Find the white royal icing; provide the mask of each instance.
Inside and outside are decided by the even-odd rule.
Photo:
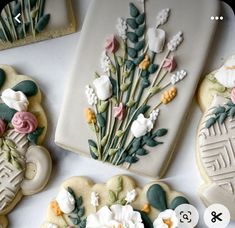
[[[165,42],[165,38],[166,36],[165,31],[161,29],[157,29],[153,27],[151,28],[149,28],[147,32],[149,48],[149,50],[155,53],[161,53],[163,50]]]
[[[91,195],[91,202],[90,200],[91,205],[95,207],[99,206],[99,194],[96,192],[92,192]]]
[[[127,192],[125,199],[127,203],[132,203],[135,199],[137,195],[137,193],[135,189],[134,189],[129,192]]]
[[[68,191],[63,188],[62,188],[56,198],[57,204],[58,202],[59,207],[63,213],[68,214],[72,212],[74,210],[75,206],[75,200],[73,196]]]
[[[154,220],[153,227],[156,228],[166,228],[170,227],[163,221],[167,220],[170,220],[172,224],[171,227],[171,228],[175,228],[178,227],[178,219],[174,210],[170,209],[168,209],[160,213],[155,221]]]
[[[22,91],[17,91],[17,92],[9,88],[9,89],[4,90],[2,93],[1,98],[6,105],[10,108],[14,109],[18,111],[27,111],[27,110],[29,103],[27,98],[24,93],[20,92]]]
[[[168,42],[167,46],[169,51],[175,51],[179,45],[183,42],[183,34],[180,30],[178,33],[174,35],[170,41]]]

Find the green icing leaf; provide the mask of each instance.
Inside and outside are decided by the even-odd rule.
[[[34,132],[30,133],[27,135],[27,139],[34,144],[38,144],[37,143],[39,137],[42,133],[44,129],[44,127],[38,127]]]
[[[147,194],[147,198],[150,205],[156,209],[163,211],[167,209],[166,194],[165,190],[158,184],[154,184],[148,189]]]
[[[135,20],[136,19],[128,18],[126,21],[129,26],[133,29],[137,29],[138,27],[138,25]]]
[[[139,57],[137,57],[134,61],[135,66],[136,65],[139,65],[144,58],[144,55],[143,55]]]
[[[168,131],[167,129],[161,128],[163,129],[158,129],[154,134],[155,137],[161,137],[166,135]]]
[[[14,115],[17,111],[8,107],[8,106],[2,103],[0,105],[0,118],[4,120],[9,123],[10,123]]]
[[[109,196],[109,200],[110,204],[112,204],[116,202],[117,200],[116,194],[113,192],[115,191],[109,190],[108,194]]]
[[[4,70],[0,68],[0,89],[2,87],[5,82],[6,76],[5,71]]]
[[[93,159],[97,160],[98,158],[96,150],[97,152],[98,150],[97,145],[93,140],[89,139],[88,141],[90,152],[91,155]]]
[[[145,13],[143,13],[139,15],[136,19],[136,21],[138,25],[142,25],[144,23],[145,19]]]
[[[127,51],[129,56],[132,58],[136,58],[137,56],[137,52],[134,48],[128,47]]]
[[[159,143],[153,139],[148,139],[146,142],[146,144],[150,147],[154,147],[158,145]]]
[[[235,107],[235,105],[231,100],[227,102],[228,107],[229,106],[231,106]]]
[[[153,225],[153,223],[145,212],[138,210],[133,210],[139,212],[141,216],[142,221],[144,225],[144,228],[154,228]]]
[[[148,105],[143,105],[136,114],[135,116],[137,116],[142,113],[143,114],[147,112],[149,110],[150,106]]]
[[[50,14],[45,14],[47,15],[43,15],[39,20],[35,27],[35,30],[38,32],[42,32],[45,28],[49,22],[50,18]]]
[[[138,36],[133,32],[127,32],[127,38],[133,43],[139,42],[138,41]]]
[[[135,156],[127,156],[125,160],[127,163],[133,164],[138,162],[139,160],[139,158]]]
[[[142,26],[138,28],[135,30],[136,35],[139,37],[143,36],[145,31],[145,26]]]
[[[97,117],[98,124],[99,122],[100,127],[105,127],[106,125],[106,121],[104,117],[99,113],[95,116]]]
[[[126,64],[127,68],[131,70],[133,70],[135,66],[136,65],[132,62],[134,61],[128,60],[127,59]]]
[[[138,151],[137,149],[136,154],[140,156],[144,156],[148,154],[148,151],[142,148],[138,149]]]
[[[99,113],[102,113],[106,111],[108,107],[109,103],[108,101],[101,101],[101,103],[97,105],[99,106],[97,108]]]
[[[233,119],[235,116],[235,107],[231,108],[231,110],[229,112],[229,117],[230,115]]]
[[[129,86],[130,86],[131,82],[127,82],[123,84],[122,84],[120,88],[120,90],[124,92],[124,91],[128,90]]]
[[[143,78],[143,80],[141,82],[141,86],[144,88],[146,88],[150,86],[150,80],[149,82],[148,78]]]
[[[16,85],[12,88],[15,91],[20,91],[24,93],[27,97],[30,97],[36,95],[38,91],[38,87],[37,86],[33,81],[29,80],[25,80],[23,81],[22,81]]]
[[[141,73],[141,77],[144,78],[148,78],[149,76],[149,72],[147,70],[143,70]]]
[[[225,111],[225,107],[220,106],[216,108],[213,112],[213,114],[217,115],[221,113],[224,113]]]
[[[227,113],[222,113],[219,118],[219,123],[222,124],[223,124],[227,117],[228,117]]]
[[[205,128],[209,128],[216,123],[216,119],[213,117],[212,117],[208,119],[205,126],[207,127]]]
[[[129,4],[130,11],[130,15],[134,18],[138,17],[138,16],[140,13],[136,6],[132,3]]]
[[[171,203],[170,206],[171,209],[174,210],[180,205],[185,204],[189,204],[189,202],[186,198],[182,196],[177,196],[179,197],[174,198]]]
[[[137,42],[134,47],[135,50],[137,51],[141,51],[144,47],[145,41],[143,40],[138,42]]]
[[[152,64],[150,65],[148,70],[150,74],[152,74],[156,72],[158,68],[158,65],[154,64]]]

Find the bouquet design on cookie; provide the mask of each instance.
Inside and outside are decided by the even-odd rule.
[[[156,147],[164,143],[159,139],[166,135],[168,130],[164,128],[159,128],[159,115],[163,115],[167,107],[161,112],[161,107],[166,106],[176,98],[177,94],[177,89],[176,84],[183,80],[188,73],[182,69],[177,69],[177,60],[174,56],[174,52],[178,49],[183,41],[183,33],[180,31],[176,32],[174,36],[168,40],[167,33],[161,27],[167,22],[170,15],[170,9],[163,9],[157,14],[156,23],[153,27],[146,28],[146,19],[148,15],[145,9],[146,1],[141,1],[138,8],[133,2],[129,4],[130,17],[126,19],[122,18],[118,18],[117,23],[117,34],[113,34],[105,40],[105,49],[101,55],[101,60],[100,60],[102,72],[95,72],[95,76],[94,80],[91,84],[86,86],[85,91],[89,106],[84,112],[86,120],[91,129],[95,133],[96,140],[88,139],[91,157],[95,159],[110,163],[114,165],[121,165],[126,164],[126,169],[138,162],[143,156],[147,156],[149,152],[148,147]],[[164,58],[158,63],[158,54],[165,52]]]

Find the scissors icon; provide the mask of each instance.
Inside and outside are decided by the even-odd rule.
[[[214,224],[218,219],[218,221],[222,221],[222,219],[220,218],[222,214],[223,213],[218,213],[217,215],[215,211],[212,211],[211,215],[213,216],[211,220]]]

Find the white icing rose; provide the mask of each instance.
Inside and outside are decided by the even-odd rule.
[[[153,27],[151,28],[149,28],[147,32],[148,39],[149,49],[150,50],[155,53],[161,53],[163,50],[165,42],[165,31],[161,29],[157,29]]]
[[[234,88],[235,86],[235,56],[232,56],[220,69],[216,72],[215,77],[218,81],[219,83],[228,88]]]
[[[136,120],[134,121],[133,122],[131,127],[131,131],[134,136],[135,137],[137,138],[143,136],[147,133],[151,131],[153,127],[153,124],[151,120],[147,118],[145,118],[143,114],[139,114]]]
[[[172,209],[168,209],[164,211],[159,214],[156,220],[155,220],[153,224],[154,228],[167,228],[171,227],[172,228],[176,228],[178,225],[178,219],[176,215],[175,211],[171,210]]]
[[[91,202],[90,200],[91,205],[95,207],[99,206],[99,194],[96,192],[92,192],[91,195]]]
[[[106,100],[112,96],[112,85],[110,80],[108,76],[106,75],[102,75],[102,76],[94,80],[93,83],[96,90],[96,93],[99,99],[102,100]]]
[[[110,208],[106,206],[102,207],[98,212],[90,215],[87,218],[86,228],[116,228],[120,227],[139,228],[144,228],[144,225],[142,221],[140,213],[133,210],[133,208],[129,205],[121,206],[123,205],[112,205]]]
[[[17,91],[17,92],[9,88],[3,91],[2,94],[1,98],[6,105],[10,108],[14,109],[18,111],[27,111],[27,110],[29,103],[27,97],[21,91]]]
[[[127,203],[132,203],[135,199],[137,195],[137,193],[135,189],[131,190],[133,191],[127,192],[126,198],[125,199]]]
[[[57,204],[58,202],[59,207],[63,213],[68,214],[72,212],[74,210],[75,206],[75,200],[73,196],[68,191],[63,188],[63,190],[62,188],[56,198]]]

